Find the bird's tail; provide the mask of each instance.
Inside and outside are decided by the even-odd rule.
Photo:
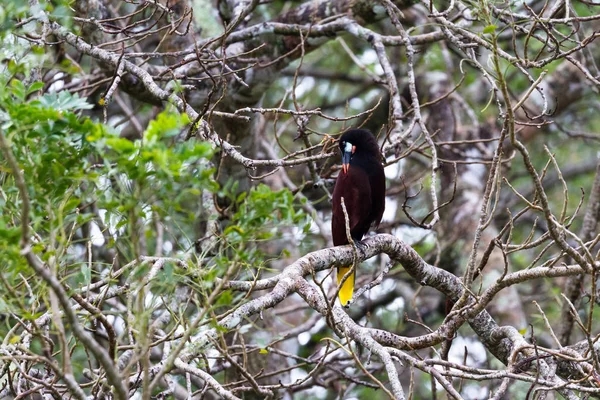
[[[341,286],[339,290],[339,295],[340,303],[345,307],[352,298],[354,286],[355,276],[355,272],[353,271]],[[351,268],[351,265],[346,267],[338,267],[337,272],[337,282],[339,286],[343,278],[346,274]]]

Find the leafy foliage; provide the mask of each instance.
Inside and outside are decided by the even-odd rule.
[[[110,264],[81,262],[77,254],[96,249],[113,250],[126,262],[142,255],[137,243],[141,240],[150,251],[171,254],[193,254],[200,199],[204,192],[230,199],[235,210],[224,229],[214,262],[191,275],[192,281],[186,279],[191,272],[171,263],[165,266],[150,286],[153,296],[171,296],[182,283],[196,285],[199,277],[205,290],[210,290],[214,278],[225,272],[233,260],[254,274],[262,268],[268,259],[279,255],[267,255],[257,244],[281,236],[283,230],[298,225],[305,226],[299,234],[309,229],[308,220],[290,190],[272,191],[267,185],[260,185],[241,195],[233,184],[221,189],[213,177],[215,173],[211,160],[214,151],[210,143],[197,141],[180,142],[174,139],[190,124],[187,117],[171,110],[160,113],[148,126],[142,139],[132,141],[120,137],[118,132],[81,114],[92,107],[87,101],[66,91],[37,95],[42,85],[36,82],[28,85],[14,78],[0,93],[1,127],[23,172],[31,202],[32,227],[35,232],[34,249],[43,260],[57,263],[59,277],[66,278],[75,286],[89,284],[112,268]],[[40,301],[48,294],[42,285],[32,288],[22,285],[22,279],[32,274],[19,253],[21,200],[12,174],[4,159],[0,159],[0,176],[2,184],[0,200],[0,257],[6,261],[0,293],[0,313],[8,312],[27,320],[40,316]],[[230,306],[238,299],[224,291],[215,306]],[[129,277],[134,281],[142,280],[149,270],[143,264]],[[167,228],[167,238],[158,240],[157,225]],[[95,232],[91,242],[80,241],[90,229]],[[9,317],[0,331],[5,334],[13,324]],[[34,297],[25,295],[28,290],[34,290]]]

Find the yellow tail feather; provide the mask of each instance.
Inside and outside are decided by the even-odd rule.
[[[354,286],[355,276],[355,272],[352,272],[345,281],[339,291],[339,295],[340,303],[345,307],[352,298]],[[350,266],[346,267],[338,267],[337,272],[337,281],[339,287],[340,283],[345,275],[351,268]]]

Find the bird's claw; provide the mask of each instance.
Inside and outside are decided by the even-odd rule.
[[[369,248],[369,246],[365,243],[362,241],[354,241],[355,246],[362,252],[366,252]]]

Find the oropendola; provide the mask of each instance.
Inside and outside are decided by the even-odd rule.
[[[339,145],[342,155],[342,170],[338,175],[333,193],[332,228],[333,243],[335,246],[348,244],[345,217],[340,198],[343,198],[349,221],[350,235],[355,242],[359,242],[368,231],[372,225],[378,226],[383,216],[385,205],[385,177],[381,153],[375,137],[369,130],[355,129],[344,133],[339,140]],[[346,306],[352,298],[356,271],[352,271],[339,290],[339,298],[342,305]],[[346,273],[350,270],[351,266],[337,268],[337,281],[339,285]]]

